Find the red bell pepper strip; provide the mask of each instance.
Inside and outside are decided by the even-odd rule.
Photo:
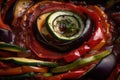
[[[12,31],[8,25],[4,24],[4,23],[1,17],[1,13],[0,15],[0,28],[5,29],[11,31]]]
[[[99,16],[96,12],[93,12],[87,11],[87,14],[91,17],[95,24],[96,29],[89,40],[81,46],[78,48],[72,51],[66,55],[65,54],[64,59],[68,62],[69,62],[73,61],[77,59],[82,55],[86,53],[92,49],[94,47],[101,41],[105,38],[104,37],[102,29],[102,25],[101,20]],[[88,10],[87,8],[86,10]]]
[[[110,31],[110,27],[111,27],[107,20],[108,17],[107,16],[103,10],[97,6],[88,6],[88,8],[94,11],[101,17],[102,23],[104,26],[102,27],[105,35],[105,39],[107,40],[110,39],[111,35]]]
[[[31,50],[37,54],[37,56],[41,57],[39,58],[44,58],[57,59],[61,59],[63,56],[63,54],[59,54],[61,53],[51,51],[45,48],[41,45],[39,45],[39,44],[35,39],[31,39],[33,40],[30,40],[30,46]]]
[[[28,10],[28,16],[31,11],[34,15],[35,18],[35,14],[41,13],[40,14],[53,11],[58,10],[75,10],[75,7],[77,7],[70,4],[63,3],[59,2],[43,2],[39,5],[39,4],[34,5],[36,6],[30,7],[32,8]],[[32,31],[31,33],[30,36],[31,34],[30,39],[29,46],[32,51],[38,56],[41,58],[55,59],[59,59],[63,58],[64,54],[62,54],[58,52],[51,51],[43,47],[43,46],[39,44],[40,43],[36,41],[33,34],[32,35]],[[38,5],[39,6],[41,6],[41,9],[39,10],[37,8],[37,12],[38,11],[41,11],[36,13],[33,11],[35,11]],[[30,22],[30,24],[26,24],[26,28],[27,27],[30,25],[31,25],[32,22],[31,21],[22,21],[25,22]],[[29,19],[30,17],[30,15],[28,19],[29,20],[30,20],[32,19]],[[45,6],[43,7],[42,7],[43,4]],[[27,18],[27,13],[26,16]],[[34,20],[33,18],[32,21]],[[24,24],[26,23],[21,23]]]
[[[28,10],[28,13],[26,13],[24,17],[25,17],[25,21],[23,20],[24,23],[21,23],[23,24],[25,23],[27,25],[23,27],[31,27],[29,26],[33,24],[32,23],[34,20],[33,16],[28,14],[33,14],[34,14],[35,19],[36,19],[36,16],[38,16],[43,13],[49,12],[57,10],[72,10],[79,13],[80,14],[85,13],[90,16],[90,18],[94,21],[95,27],[95,29],[90,39],[81,46],[78,48],[70,52],[65,54],[61,54],[57,52],[55,52],[48,50],[38,43],[34,38],[34,36],[32,32],[30,32],[31,37],[28,39],[30,40],[29,44],[30,42],[29,46],[31,50],[41,58],[57,59],[59,59],[63,58],[67,61],[65,62],[70,62],[77,59],[78,58],[82,55],[88,52],[99,43],[104,39],[104,36],[102,30],[102,24],[100,16],[95,12],[92,10],[85,8],[81,6],[76,6],[70,3],[67,3],[63,4],[65,3],[53,2],[43,2],[45,3],[37,4],[35,6]],[[24,22],[29,22],[29,24],[27,24]],[[27,19],[27,15],[28,15],[30,16]],[[44,7],[41,6],[44,5]],[[38,7],[39,5],[39,9]],[[33,18],[32,20],[31,18],[32,18]]]
[[[10,75],[14,75],[27,73],[32,72],[40,73],[44,73],[48,72],[48,68],[44,67],[40,67],[30,66],[19,66],[21,67],[10,68],[4,69],[0,69],[0,76]]]
[[[74,79],[74,80],[78,78],[84,74],[86,70],[77,70],[79,71],[74,71],[70,72],[57,75],[49,77],[48,77],[44,80],[56,80],[69,79]]]
[[[7,65],[2,62],[0,62],[0,69],[3,68],[8,68],[8,65]]]
[[[5,29],[11,31],[12,31],[8,25],[4,24],[4,19],[8,10],[13,4],[15,1],[16,0],[9,0],[5,3],[5,7],[4,7],[0,10],[2,10],[0,13],[0,28]],[[3,3],[3,0],[0,2],[1,3]]]
[[[70,80],[68,79],[72,80],[70,79],[75,80],[81,77],[87,73],[87,72],[91,70],[96,66],[94,65],[89,65],[85,67],[80,67],[73,70],[69,71],[65,73],[57,74],[53,76],[47,77],[46,76],[45,80]]]

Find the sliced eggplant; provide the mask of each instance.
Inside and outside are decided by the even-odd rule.
[[[85,42],[83,41],[87,41],[91,35],[94,27],[92,26],[94,26],[91,19],[86,15],[84,15],[84,20],[83,20],[85,27],[84,25],[84,29],[79,37],[80,38],[73,39],[75,40],[65,41],[67,40],[63,41],[65,40],[56,39],[54,35],[51,34],[47,28],[47,25],[45,25],[46,22],[44,21],[46,21],[48,16],[50,16],[52,12],[48,13],[45,13],[39,16],[37,20],[36,20],[37,22],[35,23],[35,27],[33,27],[35,37],[40,43],[41,44],[45,47],[51,50],[55,51],[66,52],[72,50],[76,48],[82,44]],[[69,11],[65,11],[68,12],[69,14]]]
[[[95,80],[106,80],[113,70],[116,65],[116,59],[115,55],[111,54],[110,55],[106,57],[98,63],[95,67],[96,68],[92,68],[94,69],[92,70],[89,72],[88,72],[87,76],[92,79]]]
[[[5,42],[12,42],[12,32],[8,31],[10,30],[1,29],[0,27],[0,41]]]
[[[94,80],[107,80],[107,79],[112,72],[115,67],[116,67],[117,63],[119,63],[119,59],[118,59],[120,55],[119,51],[120,52],[119,46],[120,47],[118,43],[116,46],[115,44],[113,48],[112,49],[112,53],[106,57],[101,60],[95,67],[96,68],[94,68],[85,75],[85,78],[90,78]]]
[[[46,35],[44,36],[49,35],[49,33],[45,25],[46,19],[50,13],[46,13],[44,14],[43,14],[40,16],[39,17],[37,20],[37,26],[38,30],[41,35]]]

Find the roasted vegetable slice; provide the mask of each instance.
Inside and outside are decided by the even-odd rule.
[[[93,28],[92,21],[90,17],[86,15],[78,15],[80,14],[71,11],[65,10],[61,10],[57,11],[54,11],[53,13],[53,11],[42,14],[41,13],[37,20],[37,26],[35,22],[35,27],[33,27],[35,38],[41,43],[43,43],[43,46],[48,47],[50,48],[47,48],[54,51],[65,52],[72,50],[76,48],[82,44],[83,44],[84,41],[88,40],[94,29]],[[54,34],[55,33],[59,34],[58,35],[59,37],[59,40]],[[62,38],[62,36],[59,36],[59,35],[63,35],[63,39],[64,38],[69,39],[69,40],[61,39],[60,38]],[[50,20],[52,16],[55,18],[54,21],[52,18],[53,21]],[[71,41],[70,38],[70,36],[74,38]],[[50,22],[53,22],[55,24],[50,23]],[[50,29],[50,27],[52,28],[55,30]],[[81,34],[79,34],[79,29],[80,31]],[[56,15],[56,19],[55,16],[54,15]],[[50,21],[49,24],[48,21]],[[84,16],[84,18],[82,17]],[[50,26],[48,25],[50,24]],[[66,17],[63,17],[64,16]],[[64,31],[61,31],[62,30]]]
[[[67,41],[75,39],[81,36],[84,29],[84,25],[82,19],[80,18],[82,17],[77,14],[73,12],[67,11],[56,11],[52,13],[47,17],[46,24],[48,25],[46,26],[49,32],[55,36],[57,38],[61,40],[69,40]]]
[[[109,50],[105,50],[107,51],[104,51],[93,56],[92,56],[86,58],[77,60],[72,63],[62,66],[59,66],[50,70],[52,71],[50,72],[55,73],[59,73],[68,71],[73,69],[84,65],[95,61],[99,60],[103,58],[111,53]]]
[[[0,42],[0,50],[4,50],[14,52],[22,52],[27,50],[16,45],[11,44],[3,42]]]
[[[13,41],[12,40],[12,32],[11,32],[8,30],[0,28],[0,41],[9,42]]]
[[[45,25],[44,25],[46,21],[46,19],[50,13],[45,13],[40,16],[39,17],[37,20],[37,26],[39,33],[44,35],[48,35],[49,33],[47,30]]]
[[[22,18],[22,17],[27,10],[34,4],[34,1],[32,0],[17,0],[14,6],[13,17],[12,25],[15,27],[17,26],[18,28],[20,26],[20,22]]]
[[[1,61],[9,61],[10,60],[17,64],[21,65],[25,65],[36,66],[42,66],[55,67],[59,65],[55,62],[51,62],[38,60],[25,58],[11,57],[7,57],[9,58],[0,58]]]
[[[9,76],[0,77],[0,80],[21,80],[31,77],[35,75],[35,73],[31,72],[29,73],[19,75]]]
[[[41,67],[29,66],[22,66],[18,67],[11,68],[3,69],[5,68],[1,69],[0,70],[0,76],[2,76],[15,75],[22,74],[31,72],[40,73],[46,73],[48,70],[49,69],[45,67]]]

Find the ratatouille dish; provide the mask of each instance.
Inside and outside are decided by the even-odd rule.
[[[0,80],[120,80],[120,0],[0,0]]]

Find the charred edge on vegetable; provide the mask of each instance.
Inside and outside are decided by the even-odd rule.
[[[35,22],[33,26],[33,29],[32,29],[34,33],[34,35],[36,39],[40,44],[41,45],[48,49],[53,51],[65,53],[70,51],[80,46],[86,41],[88,40],[94,31],[95,27],[95,26],[92,20],[89,16],[86,15],[88,14],[83,14],[86,18],[84,21],[85,29],[87,27],[88,28],[86,32],[83,34],[82,35],[79,39],[76,39],[67,43],[62,44],[48,43],[48,41],[46,42],[45,38],[44,40],[45,37],[41,34],[39,32],[37,26],[37,22],[36,24],[37,20]]]
[[[0,41],[5,42],[11,42],[12,40],[12,33],[9,31],[4,29],[0,29]]]
[[[14,7],[17,0],[15,1],[14,2],[9,8],[6,13],[4,20],[5,23],[9,25],[11,25],[14,17]]]
[[[32,72],[24,74],[23,74],[11,76],[3,76],[1,77],[0,75],[0,80],[21,80],[32,77],[36,74]]]
[[[58,63],[54,62],[43,61],[39,60],[32,59],[22,58],[9,57],[7,58],[0,58],[0,62],[1,61],[8,63],[13,63],[18,65],[22,65],[35,66],[41,66],[54,67],[58,66]]]

